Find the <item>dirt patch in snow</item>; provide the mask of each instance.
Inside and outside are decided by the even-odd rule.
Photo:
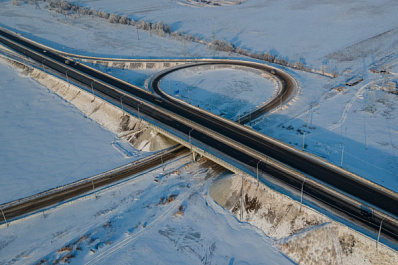
[[[227,6],[238,5],[243,3],[247,1],[248,0],[179,0],[178,2],[182,5],[188,6],[203,7],[207,6],[214,7],[223,6]]]

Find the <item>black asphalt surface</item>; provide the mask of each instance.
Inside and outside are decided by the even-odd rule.
[[[177,113],[204,126],[225,136],[243,144],[272,158],[281,162],[327,184],[377,207],[398,216],[398,198],[387,192],[376,190],[372,184],[362,182],[352,178],[348,173],[338,168],[326,165],[321,160],[312,159],[308,159],[308,156],[303,155],[299,150],[291,148],[285,148],[271,141],[265,141],[253,134],[247,132],[238,126],[219,120],[215,121],[210,117],[206,117],[194,110],[190,111],[185,105],[170,97],[159,88],[159,81],[170,72],[165,72],[154,79],[152,84],[154,91],[166,98],[182,109]],[[277,72],[279,78],[281,79],[284,86],[281,96],[285,98],[289,97],[292,92],[293,83],[288,76],[281,72]],[[250,65],[250,62],[237,62],[237,64],[246,66]],[[278,106],[278,100],[274,100],[271,106]],[[255,167],[258,161],[252,161],[249,165]],[[260,113],[264,113],[270,109],[262,109]],[[195,138],[194,131],[190,135]],[[262,70],[269,71],[265,66]],[[212,64],[219,64],[217,61]]]
[[[179,146],[165,153],[159,153],[150,157],[139,160],[134,162],[123,170],[108,173],[101,177],[86,181],[78,185],[69,185],[65,188],[60,190],[56,188],[53,190],[46,191],[31,199],[27,198],[20,203],[14,203],[10,205],[6,204],[0,208],[2,211],[0,214],[0,222],[4,222],[4,215],[8,221],[56,204],[64,202],[81,195],[99,188],[122,180],[146,171],[151,169],[173,159],[189,152],[189,150],[183,146]]]
[[[56,54],[36,46],[0,29],[0,34],[6,38],[0,38],[0,42],[58,72],[62,75],[93,88],[98,93],[113,103],[119,104],[122,97],[123,104],[134,110],[140,105],[140,100],[144,100],[190,120],[235,141],[264,154],[304,173],[312,178],[317,179],[336,189],[360,199],[370,205],[374,205],[385,213],[389,213],[398,216],[398,201],[397,197],[368,183],[359,181],[353,178],[346,172],[337,168],[326,165],[321,161],[301,154],[298,150],[290,148],[284,148],[271,141],[266,141],[255,134],[243,129],[241,125],[231,123],[206,115],[180,103],[151,94],[119,80],[101,73],[81,64],[76,63]],[[372,230],[377,230],[383,217],[367,211],[370,206],[356,207],[341,199],[337,192],[330,192],[320,189],[318,185],[306,184],[304,193],[350,216]],[[219,151],[252,168],[256,168],[258,160],[247,153],[237,150],[233,145],[216,140],[210,135],[193,130],[190,134],[192,138]],[[140,113],[158,121],[178,132],[188,135],[191,130],[190,126],[145,104],[139,107]],[[303,180],[276,168],[264,163],[259,163],[259,169],[264,172],[296,189],[301,190]],[[398,226],[395,218],[384,220],[382,233],[386,236],[398,241]],[[280,78],[288,91],[291,81],[278,72]],[[156,86],[161,76],[153,83],[155,91],[159,91]],[[124,96],[120,91],[128,93],[131,97]],[[26,47],[20,47],[13,42],[18,43]]]

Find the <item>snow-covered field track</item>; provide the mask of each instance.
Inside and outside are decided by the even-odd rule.
[[[255,149],[259,147],[259,142],[266,145],[273,144],[277,147],[273,150],[277,152],[280,148],[282,152],[293,152],[294,154],[290,161],[296,161],[294,167],[297,167],[301,165],[301,170],[308,170],[311,163],[313,163],[314,172],[317,172],[317,167],[322,167],[322,174],[314,174],[318,178],[323,177],[322,181],[331,181],[333,180],[326,177],[325,172],[329,171],[334,177],[332,186],[337,186],[347,194],[352,193],[367,203],[373,204],[377,207],[387,212],[395,214],[398,209],[393,208],[394,203],[388,203],[389,200],[393,200],[398,196],[394,196],[393,192],[387,189],[380,187],[349,172],[347,172],[324,161],[318,159],[314,156],[310,156],[274,140],[270,138],[243,127],[236,126],[233,122],[217,117],[213,115],[212,119],[217,119],[219,123],[208,123],[209,118],[206,118],[206,115],[197,110],[192,111],[188,105],[179,103],[177,104],[174,103],[174,107],[168,106],[172,109],[179,105],[185,110],[181,111],[172,111],[180,115],[185,115],[188,119],[192,119],[200,123],[200,119],[207,120],[205,126],[217,131],[225,133],[225,127],[231,127],[228,137],[235,138],[238,134],[239,141],[249,146],[256,146]],[[69,73],[69,76],[87,84],[93,84],[90,78],[90,73],[94,73],[97,78],[104,78],[117,87],[124,87],[130,90],[129,92],[136,93],[137,96],[145,98],[155,104],[166,108],[169,103],[167,103],[155,98],[144,91],[139,91],[133,92],[131,88],[127,88],[125,83],[118,81],[107,75],[102,75],[105,77],[101,77],[101,72],[90,70],[88,68],[58,56],[51,52],[47,51],[43,52],[43,50],[32,44],[24,44],[30,46],[38,52],[32,53],[29,49],[21,48],[23,46],[13,44],[9,41],[3,38],[4,42],[18,49],[22,52],[26,52],[34,57],[43,56],[39,53],[45,54],[43,58],[52,57],[51,62],[47,59],[40,59],[50,67],[54,67],[59,71]],[[385,228],[383,231],[388,233],[392,237],[396,236],[390,226],[394,227],[396,220],[392,217],[391,221],[385,221]],[[250,165],[247,155],[243,155],[235,151],[233,146],[229,155],[235,154],[235,159],[242,159],[246,165]],[[360,220],[362,219],[363,211],[361,206],[355,205],[356,211],[351,212],[350,214]],[[365,190],[371,190],[370,197],[364,193],[354,190],[349,187],[352,185],[356,186],[363,185]],[[102,93],[106,93],[108,97],[115,97],[115,92],[118,92],[113,88],[111,88],[111,94],[105,91],[109,88],[104,89],[107,85],[101,81]],[[372,217],[373,222],[372,226],[378,226],[382,214],[378,216],[375,213]],[[296,176],[301,174],[295,173],[289,176],[297,179],[294,181],[301,186],[302,178]],[[250,143],[251,140],[246,136],[251,134],[253,136],[261,138],[261,140],[254,140],[255,143]],[[329,196],[330,204],[336,203],[333,200],[340,199],[339,206],[343,201],[337,194],[331,201]],[[294,87],[295,83],[294,81],[290,81],[286,78],[285,85]],[[14,39],[14,41],[21,42],[17,37],[7,34],[3,30],[3,33],[10,38]],[[83,79],[81,74],[72,68],[78,68],[82,71],[86,72]],[[154,78],[154,84],[159,81],[162,75],[159,75]],[[171,126],[175,128],[183,127],[191,128],[186,125],[182,126],[176,124]],[[374,200],[376,192],[379,196],[384,198],[379,200]],[[199,136],[196,131],[192,135],[192,137],[198,139]],[[214,147],[214,140],[205,140]],[[279,160],[287,155],[276,155],[277,159]],[[264,171],[268,169],[262,165],[258,168]],[[336,181],[337,174],[340,174],[341,181]],[[184,128],[181,130],[188,134],[188,131]],[[314,192],[314,189],[311,189],[306,192]],[[137,108],[141,104],[134,103]],[[266,148],[261,151],[269,150],[269,146]],[[99,84],[96,80],[96,87],[97,89]],[[130,103],[125,99],[125,105]],[[189,138],[191,138],[191,129],[189,133]],[[296,162],[301,159],[305,162]],[[179,119],[177,115],[173,119]],[[155,92],[158,89],[154,87]],[[181,122],[185,124],[186,120]],[[67,65],[65,70],[64,64]],[[278,72],[279,76],[282,73]],[[190,111],[188,116],[186,116],[189,113],[186,111]],[[207,134],[207,137],[212,134]],[[342,182],[345,185],[341,186]],[[149,105],[146,106],[150,109]],[[89,78],[89,81],[85,80]],[[197,115],[197,117],[191,115]],[[202,135],[199,137],[203,137],[203,133]],[[207,138],[203,138],[202,141]],[[264,142],[265,138],[267,142]],[[223,146],[222,150],[225,150]],[[289,172],[293,172],[290,169]],[[338,191],[334,192],[338,194]],[[266,158],[263,159],[265,162]],[[288,160],[283,161],[287,162]],[[153,113],[152,109],[151,113]]]
[[[217,135],[185,118],[180,121],[188,126],[175,134],[173,125],[165,127],[155,119],[146,116],[152,104],[141,100],[133,107],[124,93],[113,101],[99,93],[97,81],[85,86],[74,79],[71,70],[58,73],[42,63],[4,48],[0,50],[0,196],[0,204],[84,179],[133,162],[182,142],[192,153],[146,171],[141,177],[132,177],[27,215],[0,226],[0,264],[106,264],[293,264],[383,265],[398,264],[398,242],[387,238],[385,228],[391,232],[391,218],[398,219],[363,200],[348,195],[359,187],[354,186],[341,193],[262,154],[226,138],[223,132]],[[153,104],[156,111],[173,100],[219,121],[218,116],[239,124],[243,115],[250,118],[243,129],[249,134],[265,135],[311,159],[316,157],[338,170],[353,172],[350,176],[365,184],[374,185],[396,198],[398,191],[398,80],[397,3],[393,1],[346,1],[288,0],[281,2],[269,0],[75,0],[0,0],[0,25],[28,41],[46,45],[44,49],[67,57],[70,62],[85,65],[136,87],[143,92],[151,92],[151,77],[160,70],[185,64],[198,64],[166,75],[160,82],[161,95]],[[204,58],[238,60],[269,64],[293,76],[299,88],[293,98],[254,120],[249,115],[277,97],[284,85],[270,73],[230,65],[200,66]],[[209,174],[205,169],[213,160],[230,170],[213,180],[219,174]],[[218,151],[199,141],[202,135],[216,137],[224,152]],[[370,227],[354,220],[349,214],[354,207],[364,223],[374,222]],[[234,158],[237,150],[249,157],[246,165]],[[329,197],[338,195],[343,203],[332,208]],[[280,172],[296,175],[296,182],[278,177]],[[350,80],[364,80],[354,86]],[[167,119],[176,115],[167,111]]]

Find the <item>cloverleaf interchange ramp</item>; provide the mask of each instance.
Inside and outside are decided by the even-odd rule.
[[[368,228],[375,230],[382,226],[381,232],[388,237],[397,240],[398,223],[396,219],[398,212],[397,194],[340,168],[330,164],[325,161],[300,151],[238,124],[227,120],[166,96],[158,89],[157,84],[167,72],[155,77],[152,82],[153,88],[160,96],[155,95],[86,66],[74,62],[53,52],[46,51],[42,48],[1,30],[2,36],[0,40],[4,44],[70,78],[94,90],[113,103],[118,104],[123,96],[123,104],[133,109],[139,109],[141,114],[167,126],[174,134],[191,138],[198,142],[222,153],[245,166],[249,171],[256,167],[263,172],[280,181],[286,183],[325,204],[343,211],[352,218],[362,223]],[[278,70],[279,77],[285,86],[295,85],[289,76]],[[224,61],[217,60],[210,61],[206,59],[206,63],[234,63],[233,59]],[[361,203],[366,204],[365,208],[373,208],[373,212],[364,211]],[[241,61],[234,62],[256,66],[256,63]],[[351,200],[347,200],[347,195],[352,196]]]

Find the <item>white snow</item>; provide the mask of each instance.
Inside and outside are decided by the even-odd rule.
[[[301,73],[293,73],[300,83],[301,93],[288,106],[266,117],[259,118],[254,128],[272,137],[302,149],[304,139],[305,151],[312,153],[346,169],[392,190],[398,192],[398,138],[394,137],[398,129],[397,110],[398,99],[396,95],[375,90],[374,95],[378,94],[385,98],[385,102],[376,102],[374,107],[378,110],[374,113],[365,110],[368,104],[371,92],[370,88],[374,77],[371,75],[354,87],[346,87],[340,92],[333,87],[345,77],[335,80],[331,80],[321,77],[314,79],[311,74]],[[378,82],[381,83],[380,77],[376,75]]]
[[[225,118],[237,120],[241,117],[265,104],[278,89],[276,83],[262,72],[248,68],[242,67],[220,66],[198,66],[184,69],[174,72],[166,76],[161,82],[161,89],[166,93],[179,98],[191,104],[210,111]]]
[[[19,6],[13,6],[10,1],[2,1],[0,4],[0,26],[3,26],[22,35],[44,44],[62,51],[78,54],[103,57],[112,56],[127,56],[131,58],[166,57],[174,56],[178,57],[193,56],[203,57],[213,54],[206,47],[198,43],[185,43],[170,39],[159,37],[147,31],[139,30],[139,41],[134,26],[124,26],[107,23],[107,20],[89,16],[85,16],[70,18],[43,8],[37,10],[34,5],[23,3]],[[40,3],[41,6],[47,3]]]
[[[119,141],[118,136],[104,129],[98,124],[85,116],[73,106],[46,88],[26,76],[17,72],[1,60],[0,65],[0,121],[1,125],[0,132],[0,186],[2,190],[0,194],[0,204],[13,200],[32,195],[39,192],[97,174],[136,160],[140,155],[130,146],[132,157],[127,158],[124,154],[113,147],[112,143]]]
[[[304,0],[270,1],[250,0],[238,5],[214,7],[180,4],[187,1],[164,1],[88,0],[73,2],[92,8],[127,15],[135,20],[163,21],[176,30],[197,36],[209,42],[213,39],[223,39],[254,52],[269,52],[293,62],[298,61],[318,69],[324,64],[329,72],[336,70],[341,76],[334,79],[287,69],[300,83],[300,93],[289,104],[254,122],[252,128],[301,149],[304,140],[305,150],[398,192],[398,146],[397,95],[381,93],[370,89],[375,76],[377,86],[382,86],[384,77],[368,72],[371,67],[389,67],[393,73],[397,72],[397,1],[326,1]],[[173,166],[174,174],[158,175],[159,185],[152,181],[154,174],[102,191],[99,199],[82,198],[70,204],[59,206],[42,215],[37,214],[0,228],[0,264],[12,261],[18,264],[35,263],[44,258],[51,261],[72,253],[75,257],[70,260],[74,265],[96,260],[101,264],[134,262],[139,263],[160,263],[201,264],[206,262],[228,264],[278,264],[291,263],[273,246],[274,242],[249,224],[239,222],[206,196],[207,185],[204,181],[196,166],[179,171],[181,163]],[[2,170],[0,177],[0,203],[19,198],[107,170],[134,160],[135,148],[126,152],[123,141],[83,115],[68,103],[36,83],[0,63],[1,70],[0,89],[0,166]],[[111,24],[105,20],[88,16],[67,17],[27,4],[13,6],[10,1],[0,1],[0,24],[22,35],[64,51],[80,54],[115,57],[155,58],[232,56],[228,54],[213,51],[198,43],[181,42],[139,31],[139,41],[134,27]],[[171,83],[181,82],[180,98],[187,100],[232,119],[267,100],[273,93],[275,85],[263,77],[243,71],[218,69],[214,72],[203,71],[207,78],[199,78],[197,71],[176,72]],[[341,254],[336,239],[341,237],[332,225],[322,225],[292,238],[287,237],[279,246],[297,262],[303,257],[320,257],[333,254],[338,264]],[[376,255],[366,255],[374,250],[367,245],[351,255],[348,264],[382,264]],[[118,71],[107,67],[108,72],[141,86],[151,71]],[[356,74],[363,76],[364,81],[353,87],[334,89]],[[233,82],[221,87],[219,75],[250,87],[249,93],[241,92]],[[326,254],[311,247],[326,243],[318,236],[326,233],[331,241]],[[173,194],[180,194],[174,204],[158,205],[161,196]],[[272,230],[271,236],[286,236],[288,221]],[[183,216],[173,216],[181,205],[186,207]],[[60,249],[71,243],[79,248],[72,251]],[[249,219],[265,231],[266,224]],[[389,81],[398,81],[397,74],[389,76]],[[187,95],[189,86],[196,86],[191,95]],[[149,148],[142,138],[137,144]],[[168,82],[165,78],[163,90],[168,91]],[[117,129],[112,122],[107,128]],[[370,105],[375,111],[365,111]],[[301,225],[308,219],[300,219]]]
[[[262,184],[258,187],[255,179],[245,177],[244,182],[244,197],[243,220],[252,224],[262,230],[278,244],[281,250],[295,262],[308,265],[327,264],[396,264],[398,260],[397,252],[381,244],[376,248],[376,241],[368,237],[304,205],[284,195],[273,190]],[[238,218],[240,218],[242,182],[242,176],[232,175],[215,180],[208,192],[219,204],[228,209]],[[377,235],[372,233],[373,238]]]
[[[0,263],[27,264],[35,264],[46,261],[51,264],[58,260],[68,261],[72,264],[164,264],[294,264],[277,250],[272,240],[261,231],[246,223],[241,223],[215,202],[207,193],[208,187],[212,179],[206,180],[208,170],[201,168],[200,164],[190,162],[190,156],[166,165],[165,173],[160,169],[113,187],[97,192],[99,198],[95,199],[93,194],[69,203],[12,223],[8,228],[4,224],[0,229]]]
[[[181,6],[179,1],[165,1],[161,0],[137,1],[116,0],[112,1],[102,0],[80,0],[73,2],[86,7],[129,16],[136,20],[162,21],[172,26],[172,30],[182,31],[202,38],[207,41],[211,41],[213,37],[217,39],[222,39],[255,52],[271,52],[293,62],[300,61],[319,69],[322,63],[327,64],[327,68],[332,71],[337,67],[342,70],[350,64],[350,57],[359,58],[383,57],[387,53],[397,51],[397,45],[393,34],[389,34],[388,30],[394,30],[398,25],[398,19],[395,15],[398,7],[398,2],[389,0],[377,1],[367,0],[363,1],[333,1],[299,0],[277,1],[251,0],[238,5],[209,8],[197,8],[197,6]],[[348,53],[344,52],[347,47],[353,47]],[[362,45],[359,50],[355,48],[356,44]],[[369,39],[371,43],[360,43]],[[372,39],[375,35],[380,38]],[[377,36],[385,32],[385,35]]]

